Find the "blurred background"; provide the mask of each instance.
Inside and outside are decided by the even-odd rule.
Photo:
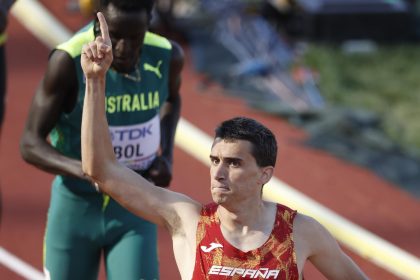
[[[420,53],[418,43],[420,38],[419,1],[397,0],[330,0],[204,1],[161,1],[158,6],[157,24],[186,38],[192,49],[194,66],[208,78],[216,81],[224,87],[227,93],[244,98],[249,105],[262,111],[288,119],[292,123],[305,129],[310,135],[307,144],[368,168],[379,175],[404,188],[416,196],[420,196],[420,125],[418,64],[413,62],[418,60]]]

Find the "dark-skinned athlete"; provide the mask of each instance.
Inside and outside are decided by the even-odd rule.
[[[96,191],[82,170],[80,135],[82,110],[85,91],[85,78],[80,63],[82,46],[100,34],[98,19],[77,32],[69,41],[58,46],[52,51],[45,74],[34,97],[21,141],[21,152],[24,159],[31,164],[43,170],[57,175],[53,182],[45,236],[44,268],[46,276],[52,279],[96,279],[101,256],[104,255],[107,279],[159,279],[158,271],[156,225],[132,215],[108,196]],[[172,175],[174,136],[180,113],[180,88],[183,53],[178,44],[148,31],[154,0],[135,1],[127,0],[100,0],[98,9],[106,18],[113,47],[114,60],[107,74],[107,85],[106,102],[100,105],[105,107],[114,151],[120,163],[137,172],[159,187],[169,187]]]

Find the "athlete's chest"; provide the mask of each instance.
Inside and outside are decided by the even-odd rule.
[[[298,279],[298,271],[296,263],[296,257],[290,230],[286,230],[279,215],[278,214],[273,230],[267,235],[263,234],[252,237],[253,242],[249,242],[245,247],[234,246],[222,232],[220,226],[215,218],[202,219],[203,223],[199,226],[198,238],[200,241],[197,247],[197,255],[195,271],[196,276],[199,270],[205,275],[206,279],[212,279],[216,280],[223,279]],[[243,241],[238,244],[244,244]]]
[[[111,69],[108,71],[107,75],[105,99],[106,113],[110,116],[123,113],[133,113],[140,112],[142,113],[159,110],[162,104],[166,99],[168,95],[168,79],[166,71],[159,68],[163,61],[157,61],[155,66],[143,61],[141,61],[137,64],[137,68],[131,74],[124,74],[118,73]]]

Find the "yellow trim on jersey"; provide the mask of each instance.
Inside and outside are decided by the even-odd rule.
[[[105,194],[103,194],[103,198],[102,211],[105,211],[106,208],[109,204],[110,200],[110,196]]]
[[[83,45],[94,40],[93,23],[90,27],[83,31],[75,34],[71,39],[57,46],[56,49],[64,50],[65,51],[69,53],[71,57],[75,57],[79,55],[80,55],[81,51]]]
[[[48,226],[45,226],[44,236],[43,241],[42,256],[42,258],[43,266],[46,267],[46,240],[47,229],[45,228]]]
[[[149,32],[147,32],[144,39],[144,44],[162,48],[164,49],[168,49],[168,50],[172,49],[172,46],[168,39],[165,38],[156,34]]]
[[[7,38],[7,34],[6,33],[2,33],[1,35],[0,33],[0,46],[4,44],[6,42]]]

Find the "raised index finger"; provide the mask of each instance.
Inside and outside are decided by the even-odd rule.
[[[111,40],[109,35],[108,26],[106,22],[105,18],[101,12],[98,12],[97,15],[99,21],[101,33],[101,37],[103,38],[105,44],[109,46],[111,46],[112,45]]]

